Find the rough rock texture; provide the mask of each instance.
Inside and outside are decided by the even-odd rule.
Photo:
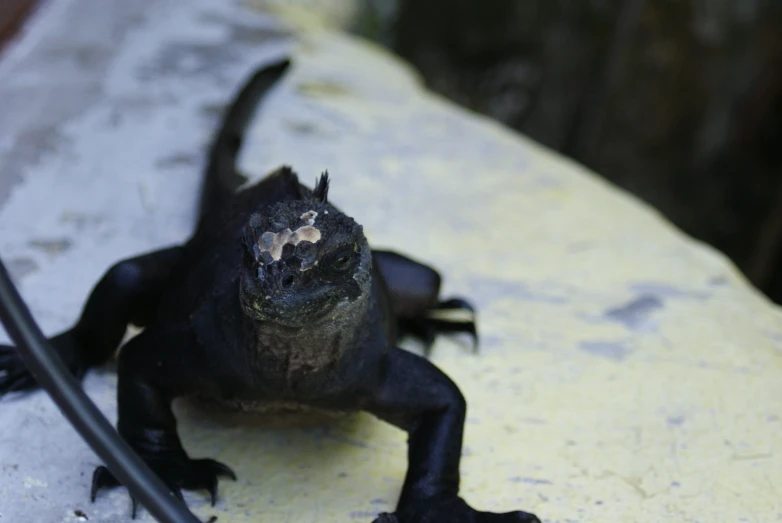
[[[434,359],[460,384],[469,402],[463,470],[463,494],[477,507],[500,510],[524,507],[548,521],[772,521],[782,517],[778,492],[782,491],[782,316],[719,255],[681,235],[652,211],[583,170],[510,131],[424,92],[409,69],[377,48],[298,20],[293,71],[259,115],[241,159],[246,171],[256,177],[285,161],[311,181],[326,167],[332,175],[331,198],[364,224],[372,243],[408,252],[437,266],[446,276],[446,292],[472,295],[481,309],[482,354],[474,357],[460,340],[439,340]],[[123,256],[177,242],[192,230],[203,151],[220,105],[257,63],[281,55],[287,45],[275,22],[234,2],[151,0],[111,5],[97,0],[67,0],[50,4],[0,66],[0,115],[2,189],[0,193],[0,253],[11,263],[22,291],[45,330],[51,333],[72,323],[88,290],[106,267]],[[194,456],[211,456],[234,466],[240,481],[222,483],[218,505],[211,509],[203,493],[185,495],[198,515],[225,521],[366,521],[394,505],[405,470],[405,437],[401,432],[361,414],[327,428],[280,430],[207,419],[181,408],[185,446]],[[95,505],[88,503],[89,477],[98,461],[42,393],[0,400],[0,521],[79,521],[78,510],[95,522],[126,521],[130,504],[121,490],[102,495]],[[98,371],[87,379],[87,390],[110,418],[115,418],[114,375]]]

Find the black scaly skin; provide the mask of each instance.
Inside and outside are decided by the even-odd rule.
[[[303,186],[290,168],[283,167],[250,187],[234,192],[242,178],[234,168],[242,133],[257,100],[286,72],[287,60],[258,71],[243,88],[227,114],[211,150],[199,226],[188,243],[119,262],[108,271],[93,290],[75,327],[50,339],[76,377],[113,357],[129,323],[145,328],[120,350],[118,369],[118,431],[180,498],[182,489],[206,489],[215,501],[219,476],[236,478],[230,467],[210,459],[191,459],[182,447],[171,407],[172,399],[184,396],[239,402],[292,402],[321,409],[365,410],[409,433],[409,466],[395,514],[381,514],[374,523],[486,523],[539,522],[534,515],[519,511],[502,514],[475,511],[459,497],[459,468],[466,403],[457,386],[428,360],[396,347],[402,333],[418,335],[430,346],[437,332],[466,332],[476,337],[474,322],[429,318],[433,310],[474,309],[464,299],[439,300],[440,275],[433,269],[393,252],[371,250],[359,224],[328,202],[328,176],[324,174],[313,190]],[[0,346],[0,393],[37,387],[12,346]],[[93,476],[92,499],[101,488],[119,485],[107,468],[98,467]],[[275,250],[273,239],[290,236],[287,231],[297,231],[300,239]]]

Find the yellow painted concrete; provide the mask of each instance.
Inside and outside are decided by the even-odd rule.
[[[310,28],[299,37],[293,72],[261,114],[242,159],[248,170],[259,175],[282,163],[291,163],[307,181],[327,167],[332,175],[332,200],[365,225],[371,242],[414,255],[443,270],[446,293],[470,296],[479,304],[483,351],[474,356],[460,340],[439,339],[433,359],[462,387],[469,404],[463,465],[463,494],[473,506],[500,511],[523,507],[550,522],[782,521],[782,316],[719,255],[677,232],[654,212],[575,165],[488,120],[470,114],[424,92],[408,69],[379,49],[343,35]],[[182,413],[185,445],[193,455],[214,457],[233,466],[241,480],[221,483],[221,503],[212,510],[198,494],[187,497],[201,516],[219,515],[219,522],[328,522],[370,521],[374,513],[394,506],[406,467],[405,434],[366,415],[353,416],[329,428],[282,430],[209,422],[185,409]]]

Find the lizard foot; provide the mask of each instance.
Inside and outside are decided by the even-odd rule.
[[[538,517],[533,514],[521,511],[502,513],[481,512],[472,508],[459,497],[453,497],[443,500],[425,499],[406,503],[406,506],[402,507],[394,514],[382,513],[372,523],[438,523],[442,522],[455,523],[541,523]]]
[[[430,355],[436,336],[441,333],[467,333],[473,338],[473,351],[477,353],[478,343],[478,337],[476,325],[476,312],[474,306],[466,300],[461,298],[454,298],[439,302],[437,306],[430,309],[427,315],[422,317],[404,320],[404,330],[421,339],[424,345],[424,351],[427,357]],[[467,319],[461,319],[449,318],[454,311],[461,311],[470,317]]]
[[[218,481],[218,477],[223,476],[236,481],[236,475],[228,466],[211,459],[191,459],[186,456],[173,458],[155,456],[157,457],[144,459],[150,467],[179,499],[183,500],[181,489],[192,490],[204,489],[210,493],[212,507],[216,504]],[[91,491],[91,501],[94,502],[99,491],[104,488],[112,488],[121,485],[115,477],[105,466],[99,466],[94,470]],[[137,510],[137,500],[131,496],[132,504],[132,518],[135,518]]]
[[[39,388],[39,385],[23,361],[16,346],[0,345],[0,396],[13,392],[30,391]],[[78,343],[70,333],[64,333],[54,337],[50,341],[74,377],[81,381],[87,369],[78,356],[80,352]]]
[[[38,386],[36,381],[20,357],[16,348],[12,346],[0,345],[0,396],[8,393],[34,389]]]

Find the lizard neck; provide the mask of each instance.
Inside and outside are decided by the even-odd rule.
[[[296,391],[303,394],[312,389],[317,389],[316,383],[326,382],[338,373],[342,364],[352,354],[359,350],[363,340],[370,300],[367,292],[354,301],[346,304],[336,313],[304,327],[293,328],[267,322],[254,322],[255,347],[259,376],[265,383],[274,382],[290,395],[297,396]]]

